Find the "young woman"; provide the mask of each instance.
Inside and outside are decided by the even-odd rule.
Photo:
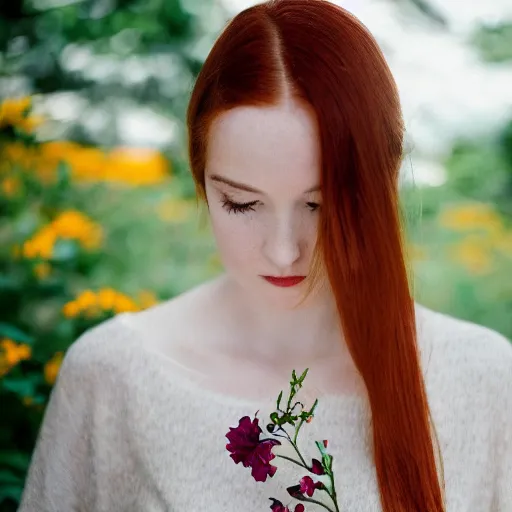
[[[275,457],[276,474],[264,483],[254,481],[247,469],[233,463],[226,449],[226,432],[243,416],[273,412],[279,391],[288,389],[291,371],[310,369],[303,386],[304,400],[320,399],[314,420],[303,429],[302,448],[315,457],[314,440],[329,439],[340,511],[357,512],[512,512],[512,344],[497,332],[429,310],[413,301],[398,198],[398,175],[402,156],[404,129],[397,88],[379,46],[363,24],[345,10],[322,0],[273,0],[244,10],[229,23],[212,49],[195,84],[188,111],[190,163],[199,196],[205,201],[226,272],[218,277],[143,312],[122,314],[86,332],[68,350],[43,421],[19,512],[43,511],[62,512],[166,511],[223,512],[289,509],[271,507],[270,496],[295,509],[286,490],[304,474],[287,460]],[[325,510],[329,501],[316,493],[317,504],[305,503],[307,511]]]

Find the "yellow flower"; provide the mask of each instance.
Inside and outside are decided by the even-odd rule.
[[[45,379],[48,384],[52,385],[54,384],[60,369],[64,355],[63,352],[58,352],[44,365],[44,375]]]
[[[474,236],[469,236],[462,241],[456,244],[451,248],[449,250],[449,254],[452,259],[466,267],[471,272],[477,274],[485,274],[492,270],[493,262],[491,251],[489,246],[482,237]]]
[[[97,297],[95,293],[90,290],[86,290],[77,297],[76,301],[79,307],[83,310],[97,305]]]
[[[12,125],[16,125],[19,120],[25,118],[31,107],[31,97],[22,97],[20,98],[16,98],[6,99],[0,106],[0,126]]]
[[[40,156],[37,166],[38,175],[46,181],[53,179],[56,175],[56,171],[60,163],[68,164],[71,169],[71,177],[78,180],[96,180],[104,177],[105,167],[105,156],[99,148],[85,147],[70,141],[51,141],[40,145]]]
[[[40,126],[45,123],[45,118],[42,116],[31,116],[21,119],[17,122],[17,126],[26,133],[32,133]]]
[[[81,243],[81,245],[88,249],[92,249],[96,248],[100,245],[103,238],[103,232],[100,226],[89,219],[82,213],[74,210],[70,210],[61,213],[51,224],[52,230],[57,233],[57,237],[64,239],[74,239]]]
[[[110,288],[106,288],[99,291],[97,300],[100,307],[104,310],[113,310],[117,299],[118,293],[114,289]]]
[[[55,245],[58,239],[67,239],[76,240],[80,245],[88,250],[93,250],[99,247],[103,239],[103,231],[100,225],[93,222],[80,212],[71,210],[63,212],[51,223],[43,228],[30,239],[23,244],[22,251],[22,256],[28,259],[36,258],[49,259],[52,257]]]
[[[146,309],[154,305],[158,304],[159,301],[154,293],[149,291],[141,291],[138,295],[138,302],[141,309]]]
[[[440,214],[439,219],[442,226],[458,231],[475,230],[483,230],[491,234],[499,233],[503,228],[503,223],[500,217],[491,206],[483,203],[474,203],[466,205],[447,208]]]
[[[103,152],[99,148],[77,147],[73,151],[69,151],[67,155],[65,155],[65,161],[70,165],[73,178],[80,181],[95,180],[103,179],[105,172],[106,158]]]
[[[41,144],[41,156],[48,160],[52,160],[56,163],[58,163],[62,160],[66,160],[67,155],[72,154],[80,150],[81,146],[78,144],[71,141],[52,141]]]
[[[20,344],[9,338],[4,338],[0,343],[1,350],[0,355],[0,376],[5,375],[13,367],[21,361],[24,360],[30,359],[32,354],[31,347],[24,344]]]
[[[96,293],[90,290],[86,290],[73,301],[67,303],[63,308],[63,314],[69,318],[73,318],[82,315],[88,318],[93,318],[105,312],[113,312],[116,314],[127,311],[139,311],[141,308],[133,299],[111,288],[105,288]],[[141,296],[148,304],[157,299],[149,293]]]
[[[3,350],[3,354],[5,359],[8,364],[13,365],[17,364],[21,360],[29,359],[31,355],[31,348],[27,345],[19,344],[12,340],[7,338],[2,341],[1,345]]]
[[[80,312],[80,308],[79,304],[75,301],[71,301],[71,302],[66,303],[63,308],[63,314],[68,318],[72,318],[76,317],[79,313]]]
[[[124,312],[132,312],[140,310],[139,306],[130,298],[123,294],[119,294],[117,298],[114,306],[114,310],[116,314]]]
[[[30,97],[22,97],[20,98],[13,98],[5,100],[0,106],[0,128],[7,126],[13,126],[18,128],[27,133],[32,133],[32,131],[45,121],[41,116],[28,116],[32,106],[32,101]]]
[[[57,167],[61,162],[70,165],[72,178],[78,181],[108,181],[121,182],[133,185],[149,185],[158,184],[170,177],[170,165],[166,158],[158,151],[148,148],[122,147],[116,148],[107,153],[96,147],[86,147],[71,141],[52,141],[46,143],[42,143],[36,151],[19,144],[9,146],[9,160],[20,164],[27,169],[33,169],[41,180],[49,182],[55,179]],[[42,121],[32,116],[31,118],[20,118],[19,123],[26,131],[31,129]]]
[[[1,187],[3,192],[6,196],[11,197],[15,195],[19,192],[20,188],[20,183],[18,178],[14,177],[5,177],[1,183]]]
[[[49,226],[44,228],[31,239],[27,240],[23,245],[22,252],[23,256],[28,259],[37,258],[49,259],[52,257],[53,251],[57,238],[57,233]]]
[[[169,164],[163,155],[157,151],[147,148],[138,148],[120,147],[111,151],[108,156],[105,177],[107,180],[120,181],[134,185],[148,185],[157,184],[169,178]]]

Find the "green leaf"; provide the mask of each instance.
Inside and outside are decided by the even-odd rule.
[[[20,502],[23,489],[23,485],[18,485],[12,484],[14,485],[0,485],[0,503],[1,503],[8,498],[18,502]]]
[[[314,442],[321,453],[323,458],[326,454],[325,448],[323,442],[317,441]]]
[[[57,186],[62,187],[68,187],[71,182],[71,168],[69,164],[65,162],[61,161],[58,165],[57,170]]]
[[[31,457],[21,452],[13,451],[0,451],[0,466],[4,467],[7,466],[11,468],[20,472],[25,472],[29,464],[30,458]],[[2,480],[2,473],[6,471],[2,470],[0,473],[0,480]]]
[[[13,275],[0,274],[0,292],[11,292],[20,290],[23,286],[19,279],[16,279]]]
[[[18,484],[22,485],[23,484],[23,480],[20,476],[13,473],[12,471],[8,470],[0,470],[0,487],[3,487],[5,485],[14,485]]]
[[[7,497],[15,501],[20,501],[24,484],[25,472],[25,467],[19,475],[10,470],[6,469],[0,469],[0,502],[1,504]]]
[[[278,409],[280,408],[280,404],[282,397],[283,393],[282,389],[278,397],[277,402],[277,407]]]
[[[306,368],[299,379],[299,382],[302,383],[308,372],[309,368]]]
[[[32,397],[35,393],[35,387],[34,382],[26,378],[15,378],[5,377],[1,382],[3,388],[16,394],[22,397]]]
[[[34,338],[25,333],[13,325],[2,322],[0,322],[0,336],[4,337],[9,338],[17,342],[28,344],[34,344]]]

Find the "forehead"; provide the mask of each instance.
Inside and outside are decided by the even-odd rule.
[[[206,172],[217,173],[233,179],[243,181],[263,190],[269,190],[273,184],[290,186],[296,183],[301,187],[317,184],[320,170],[320,149],[318,129],[315,116],[311,109],[299,103],[294,102],[268,107],[237,107],[219,115],[210,126],[206,164]]]

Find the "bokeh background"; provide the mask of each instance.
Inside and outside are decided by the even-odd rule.
[[[185,110],[193,81],[218,33],[234,13],[256,2],[235,0],[48,0],[8,0],[0,4],[0,512],[16,510],[45,406],[67,348],[82,332],[119,313],[144,309],[173,296],[223,271],[204,212],[196,202],[186,156]],[[416,299],[427,307],[494,328],[512,340],[512,5],[508,0],[462,3],[452,0],[348,0],[340,3],[363,21],[381,44],[400,88],[407,128],[407,152],[401,175],[402,202],[407,218],[408,249],[414,266]]]

